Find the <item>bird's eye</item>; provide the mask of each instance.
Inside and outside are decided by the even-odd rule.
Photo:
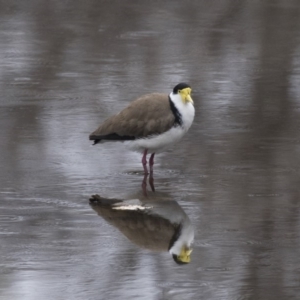
[[[178,93],[181,93],[181,90],[178,90]]]

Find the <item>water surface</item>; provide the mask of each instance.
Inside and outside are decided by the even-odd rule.
[[[296,1],[274,0],[264,1],[112,1],[33,1],[0,1],[0,146],[0,299],[177,299],[296,299],[300,297],[299,219],[300,81],[300,4]],[[121,110],[134,98],[148,92],[168,92],[180,81],[189,82],[192,87],[196,111],[195,122],[181,143],[156,157],[154,176],[156,192],[153,196],[176,201],[187,215],[195,228],[195,240],[191,264],[177,266],[167,252],[154,252],[138,247],[92,210],[88,203],[90,195],[97,193],[103,196],[124,199],[143,198],[141,187],[143,176],[140,155],[114,145],[92,147],[87,137],[106,117]]]

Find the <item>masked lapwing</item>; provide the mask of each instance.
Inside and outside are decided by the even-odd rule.
[[[176,201],[154,201],[126,200],[110,199],[104,198],[98,195],[93,195],[90,199],[90,205],[98,214],[109,223],[114,226],[132,242],[140,247],[150,250],[160,252],[169,252],[177,264],[186,264],[190,262],[192,249],[191,247],[194,240],[194,229],[189,218]]]
[[[90,134],[89,139],[94,141],[94,145],[100,142],[113,142],[111,141],[125,142],[130,149],[136,151],[143,153],[142,162],[144,168],[144,172],[148,174],[147,163],[147,154],[152,153],[149,160],[150,172],[153,172],[154,157],[155,153],[163,151],[172,144],[179,141],[186,133],[192,124],[194,117],[195,111],[191,94],[191,87],[185,83],[178,83],[170,94],[153,93],[144,95],[135,100],[119,113],[110,117],[103,122],[95,131]]]

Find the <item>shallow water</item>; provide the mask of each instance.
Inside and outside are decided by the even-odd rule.
[[[0,299],[213,299],[298,299],[300,295],[299,215],[300,87],[300,4],[296,1],[174,1],[170,2],[128,1],[33,1],[0,1],[0,126],[1,130],[0,141]],[[92,194],[123,199],[144,198],[141,187],[143,175],[140,155],[119,146],[107,144],[93,148],[87,137],[107,116],[117,112],[139,95],[155,91],[168,93],[181,80],[192,85],[196,112],[195,122],[181,143],[156,157],[154,174],[155,194],[148,189],[150,197],[176,201],[191,220],[196,232],[191,264],[178,266],[167,252],[154,252],[139,247],[94,212],[87,202]]]

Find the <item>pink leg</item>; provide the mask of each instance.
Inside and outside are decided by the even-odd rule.
[[[148,174],[147,163],[147,149],[145,150],[144,151],[142,159],[142,162],[144,170],[144,173],[147,174]]]
[[[149,163],[150,167],[150,173],[154,173],[153,172],[154,159],[155,153],[152,153],[150,157]]]

